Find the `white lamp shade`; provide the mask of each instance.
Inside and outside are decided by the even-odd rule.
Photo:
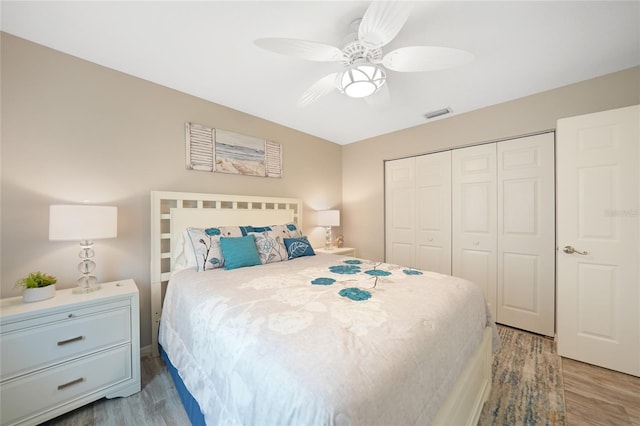
[[[49,240],[72,241],[92,240],[109,238],[113,238],[117,236],[117,207],[109,206],[83,205],[50,205],[49,230]]]
[[[326,210],[322,211],[317,211],[317,225],[322,226],[340,226],[340,210]]]

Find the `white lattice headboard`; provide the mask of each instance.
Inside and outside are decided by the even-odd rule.
[[[151,258],[150,265],[151,289],[152,351],[154,355],[158,355],[157,339],[162,307],[163,288],[168,282],[172,272],[174,259],[172,252],[183,230],[189,227],[234,226],[260,226],[294,222],[302,230],[302,203],[301,199],[237,195],[175,192],[151,191]]]

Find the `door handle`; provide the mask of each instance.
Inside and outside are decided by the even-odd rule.
[[[573,254],[575,253],[581,255],[588,255],[588,252],[586,251],[579,251],[575,249],[571,246],[566,246],[563,248],[563,252],[569,254]]]

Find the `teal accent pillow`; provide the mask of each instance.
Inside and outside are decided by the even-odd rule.
[[[242,237],[234,237],[220,238],[220,247],[225,260],[225,269],[229,270],[243,267],[259,265],[261,264],[260,258],[257,251],[255,243],[255,239],[253,235],[249,235]]]
[[[293,259],[299,257],[316,255],[306,236],[298,238],[285,238],[284,241],[288,255],[288,259]]]

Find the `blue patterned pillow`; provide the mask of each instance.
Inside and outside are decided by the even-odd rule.
[[[269,230],[276,232],[284,238],[298,238],[302,237],[302,234],[295,223],[285,223],[287,224],[274,225],[268,226]],[[255,232],[263,232],[258,230],[258,228],[254,227]]]
[[[223,267],[225,262],[220,246],[220,241],[221,237],[238,237],[242,235],[240,227],[230,226],[222,227],[196,228],[188,228],[187,233],[190,240],[197,267],[197,271],[201,272],[207,270]]]
[[[249,233],[255,237],[255,244],[262,264],[278,262],[283,261],[288,259],[287,250],[284,244],[282,235],[277,231],[268,230],[263,232]]]
[[[315,255],[314,251],[306,236],[303,236],[299,238],[285,238],[284,241],[288,255],[288,259],[293,259],[298,257]]]
[[[250,266],[260,265],[261,261],[256,248],[255,239],[253,235],[249,235],[242,237],[232,237],[220,238],[220,247],[225,260],[225,269],[233,269]]]
[[[295,223],[291,222],[284,225],[287,229],[289,232],[291,238],[301,238],[303,237],[302,233]]]
[[[243,236],[245,236],[249,234],[250,233],[255,233],[267,231],[271,230],[271,227],[267,226],[261,227],[256,227],[249,225],[247,226],[241,226],[239,227],[241,231]]]

